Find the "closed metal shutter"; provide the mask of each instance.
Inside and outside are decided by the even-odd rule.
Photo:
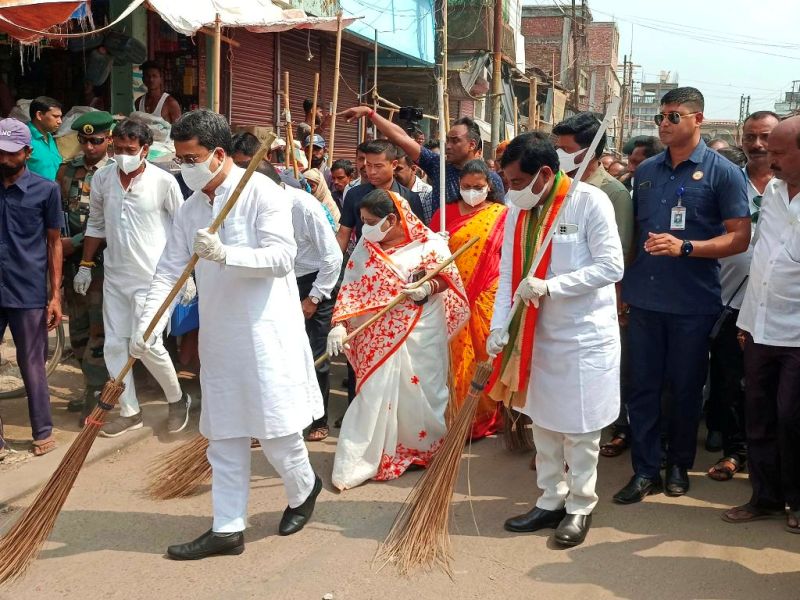
[[[231,123],[238,125],[274,126],[275,82],[275,48],[276,38],[275,34],[261,34],[251,32],[238,28],[232,36],[241,46],[233,48],[230,58],[231,90]]]

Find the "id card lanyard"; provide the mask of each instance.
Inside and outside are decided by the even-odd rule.
[[[677,230],[685,230],[686,226],[686,208],[682,204],[682,198],[685,191],[684,185],[681,185],[676,192],[678,202],[676,206],[671,209],[670,226],[670,230],[676,231]]]

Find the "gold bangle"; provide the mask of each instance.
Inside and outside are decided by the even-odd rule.
[[[88,267],[92,268],[96,266],[96,263],[93,261],[89,261],[81,260],[80,262],[80,266],[83,267]]]

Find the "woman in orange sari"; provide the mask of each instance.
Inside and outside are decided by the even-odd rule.
[[[447,204],[445,210],[445,223],[451,250],[458,248],[472,237],[478,237],[480,241],[457,259],[456,264],[463,280],[471,310],[470,321],[450,343],[452,387],[451,402],[447,413],[454,416],[466,398],[472,378],[475,364],[488,358],[485,350],[499,275],[500,250],[503,238],[506,208],[491,185],[488,166],[481,160],[473,160],[464,165],[460,174],[461,199],[456,203]],[[484,393],[479,403],[471,434],[472,439],[478,439],[494,433],[502,426],[502,406]],[[441,222],[438,209],[431,220],[431,227],[438,231]]]

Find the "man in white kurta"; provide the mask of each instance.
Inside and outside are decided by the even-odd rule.
[[[497,295],[487,349],[492,356],[502,349],[507,339],[504,327],[515,296],[525,303],[538,306],[532,362],[523,413],[531,417],[536,448],[537,483],[542,492],[532,512],[507,520],[506,529],[513,531],[533,531],[546,527],[557,527],[554,538],[560,545],[582,544],[591,523],[591,513],[598,500],[595,488],[601,429],[614,421],[618,414],[620,346],[614,283],[623,278],[623,256],[611,201],[600,189],[578,182],[575,192],[564,200],[562,211],[554,222],[551,259],[544,278],[524,277],[515,290],[512,278],[515,230],[522,211],[539,210],[558,189],[566,191],[569,181],[563,173],[558,174],[558,158],[550,141],[538,134],[526,134],[513,140],[504,154],[503,166],[511,184]]]
[[[179,210],[150,289],[141,323],[149,322],[195,252],[201,257],[195,268],[199,303],[202,406],[199,431],[209,440],[208,458],[212,468],[213,526],[194,542],[169,547],[168,556],[175,559],[195,559],[216,554],[239,554],[244,548],[250,470],[251,438],[259,439],[263,452],[283,480],[289,503],[278,529],[283,536],[300,530],[310,516],[322,484],[311,467],[301,431],[323,412],[293,270],[296,248],[292,227],[291,202],[285,191],[260,173],[254,174],[216,235],[206,229],[235,190],[245,171],[235,166],[229,156],[232,136],[224,117],[203,109],[186,113],[171,130],[185,183],[195,191]],[[150,342],[139,337],[131,344],[131,355],[140,354]]]
[[[116,162],[99,169],[93,178],[90,199],[90,209],[85,237],[83,260],[74,281],[76,292],[85,294],[91,280],[91,268],[102,242],[107,245],[103,253],[104,278],[103,289],[103,316],[105,332],[104,355],[107,368],[112,377],[121,371],[128,359],[128,347],[142,313],[145,297],[166,241],[174,216],[183,200],[177,181],[172,175],[145,160],[153,136],[145,125],[129,119],[119,124],[112,133]],[[191,399],[182,393],[172,361],[160,337],[140,359],[162,388],[170,408],[168,427],[171,432],[178,432],[186,427]],[[106,437],[115,437],[143,426],[142,413],[137,399],[133,376],[129,373],[124,380],[125,389],[120,398],[120,416],[102,426],[100,434]]]

